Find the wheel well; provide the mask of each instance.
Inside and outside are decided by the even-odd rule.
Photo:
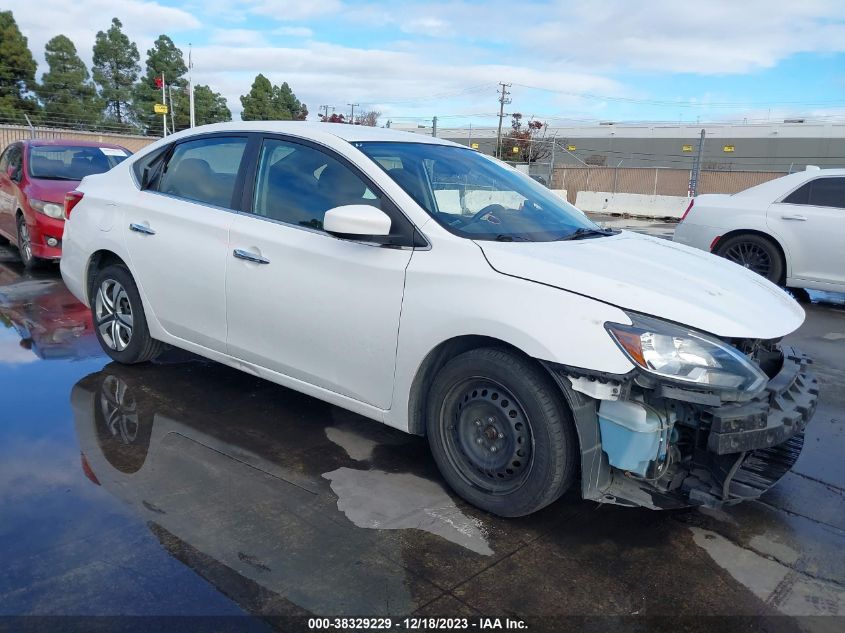
[[[720,237],[713,251],[717,251],[721,245],[728,239],[741,235],[756,235],[772,243],[777,249],[783,264],[783,272],[779,283],[784,285],[787,274],[788,262],[783,248],[779,241],[770,235],[762,231],[750,229],[738,229],[728,232]]]
[[[463,335],[444,341],[430,351],[419,367],[411,386],[409,401],[409,432],[419,435],[425,435],[427,396],[434,378],[439,370],[451,359],[467,351],[480,348],[493,348],[506,349],[521,355],[526,356],[523,352],[511,344],[495,338],[477,335]]]
[[[93,289],[92,288],[94,281],[99,271],[112,264],[120,264],[126,267],[126,263],[117,255],[111,251],[105,250],[99,250],[92,255],[88,263],[86,277],[86,292],[90,301]]]

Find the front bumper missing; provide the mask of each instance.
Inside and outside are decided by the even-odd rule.
[[[818,398],[818,382],[808,370],[810,361],[805,354],[784,345],[782,366],[763,391],[751,400],[739,403],[694,404],[685,398],[684,406],[694,414],[699,442],[689,459],[657,482],[634,478],[610,465],[602,449],[596,414],[596,400],[572,389],[568,376],[572,373],[561,367],[549,367],[572,409],[581,444],[582,497],[600,502],[660,509],[677,508],[692,505],[718,506],[757,497],[770,488],[791,468],[800,454],[804,439],[804,429],[814,414]],[[627,396],[632,383],[620,380],[619,391]],[[601,382],[610,377],[598,377]]]
[[[782,443],[803,430],[814,414],[819,392],[817,379],[807,371],[807,365],[811,362],[806,355],[789,347],[783,347],[783,366],[777,375],[770,380],[765,390],[751,401],[702,409],[701,420],[711,428],[706,447],[717,456],[773,447]]]

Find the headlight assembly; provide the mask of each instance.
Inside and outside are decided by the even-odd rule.
[[[615,341],[630,359],[638,366],[651,374],[702,388],[714,390],[732,390],[756,393],[767,383],[768,378],[759,367],[732,346],[706,334],[654,318],[629,313],[633,325],[607,323],[606,328]]]
[[[32,208],[37,212],[52,218],[59,219],[63,219],[63,208],[61,204],[50,202],[33,199],[30,199],[29,203]]]

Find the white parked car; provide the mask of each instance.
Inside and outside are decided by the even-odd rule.
[[[818,390],[801,354],[776,342],[802,324],[804,311],[782,290],[743,268],[699,251],[647,236],[603,230],[544,186],[488,157],[444,140],[388,130],[335,124],[256,122],[209,125],[161,139],[106,174],[86,178],[68,198],[61,273],[70,290],[91,308],[104,351],[121,364],[149,361],[171,344],[427,438],[448,485],[471,503],[502,516],[526,515],[556,500],[580,475],[582,496],[596,501],[660,508],[728,502],[759,495],[783,475],[800,453],[804,428],[815,408]]]
[[[782,177],[734,194],[707,194],[698,196],[692,200],[674,235],[674,241],[720,255],[756,272],[775,283],[791,287],[845,292],[845,169],[809,169]]]

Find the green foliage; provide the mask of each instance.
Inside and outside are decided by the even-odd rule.
[[[196,124],[200,125],[231,121],[232,117],[225,98],[219,93],[213,92],[209,86],[205,85],[196,85],[194,88],[195,116]]]
[[[182,52],[167,35],[159,35],[152,48],[147,51],[146,71],[144,76],[134,89],[133,111],[136,119],[146,131],[158,134],[162,132],[162,116],[154,113],[154,104],[165,103],[162,99],[161,89],[155,87],[155,80],[163,75],[168,92],[166,104],[170,106],[170,100],[172,95],[173,118],[168,113],[168,127],[174,121],[176,129],[183,129],[189,126],[189,110],[187,90],[188,83],[184,76],[188,72]]]
[[[101,120],[102,104],[90,79],[89,73],[84,63],[79,57],[72,41],[64,35],[58,35],[46,43],[45,52],[48,69],[42,77],[42,84],[35,89],[44,107],[41,118],[45,125],[88,127],[96,126]]]
[[[35,86],[36,63],[28,47],[27,38],[23,36],[18,27],[11,11],[0,11],[0,117],[16,121],[25,122],[20,112],[33,113],[39,108],[37,102],[28,94]]]
[[[299,101],[287,83],[285,82],[280,86],[274,86],[262,73],[255,78],[249,93],[240,97],[243,108],[241,115],[242,120],[304,120],[308,113],[307,106]]]
[[[93,51],[93,77],[106,104],[107,115],[118,125],[131,123],[131,109],[130,104],[133,94],[133,86],[140,71],[138,63],[140,56],[136,45],[122,31],[122,24],[117,18],[113,18],[109,29],[105,32],[101,31],[97,33]]]

